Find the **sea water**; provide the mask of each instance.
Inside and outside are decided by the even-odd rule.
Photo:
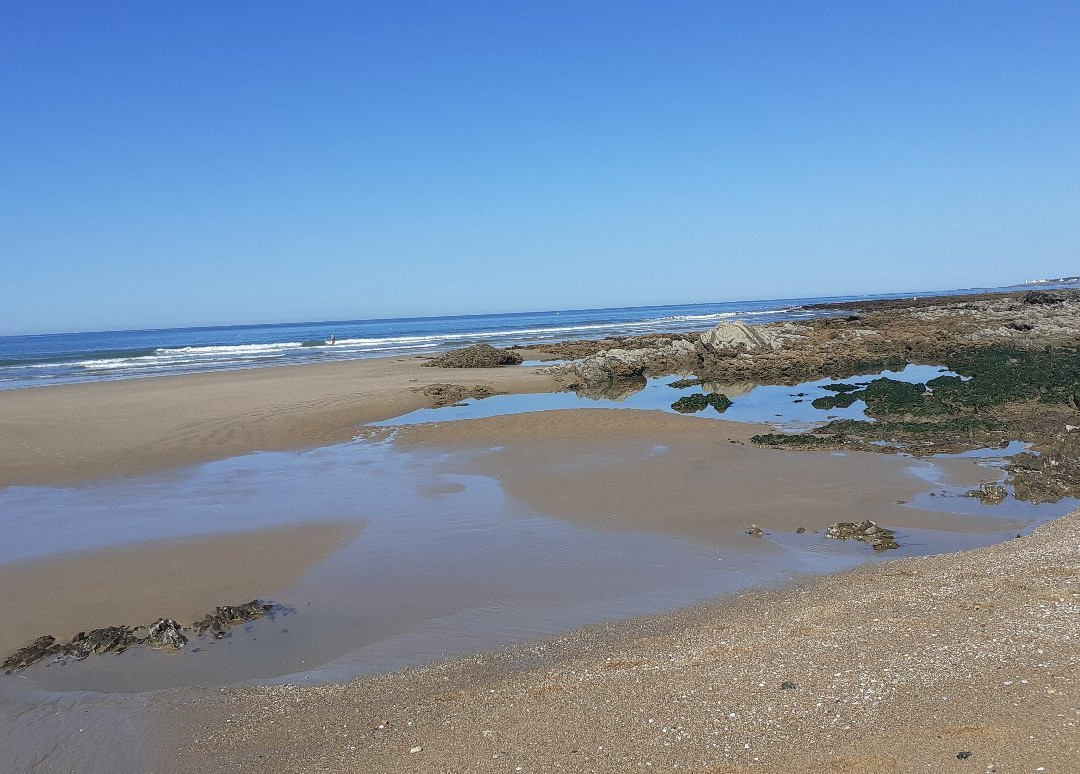
[[[426,353],[484,342],[503,347],[578,339],[591,339],[661,332],[706,330],[727,319],[754,322],[797,320],[826,314],[823,310],[807,308],[816,304],[903,297],[911,294],[871,295],[726,302],[677,305],[473,315],[140,330],[0,336],[0,389],[123,378]],[[919,295],[946,295],[963,291],[947,291]]]

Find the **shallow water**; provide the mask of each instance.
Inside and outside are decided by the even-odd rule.
[[[219,642],[195,640],[181,653],[167,654],[140,649],[68,665],[36,666],[21,673],[36,690],[126,692],[189,685],[277,679],[334,680],[421,663],[552,634],[591,623],[665,611],[742,588],[781,584],[798,575],[829,572],[863,562],[968,548],[1006,539],[1076,508],[1076,501],[1035,506],[1010,499],[1000,505],[985,505],[949,483],[943,466],[897,454],[896,464],[927,485],[907,506],[940,514],[941,529],[910,529],[897,533],[902,549],[877,555],[862,543],[827,540],[820,534],[769,533],[763,541],[738,533],[717,547],[657,533],[592,529],[553,518],[505,496],[497,476],[451,473],[446,460],[499,452],[499,448],[449,454],[396,449],[392,434],[387,440],[350,442],[301,452],[257,453],[161,475],[74,487],[10,487],[0,491],[0,563],[55,560],[61,573],[63,557],[118,546],[329,522],[355,524],[354,539],[293,581],[261,595],[293,608],[286,614],[249,624]],[[498,396],[453,407],[421,410],[377,425],[390,426],[587,406],[671,411],[673,401],[695,392],[723,392],[735,401],[724,414],[709,408],[694,416],[767,423],[792,432],[838,417],[865,419],[863,403],[822,412],[809,404],[839,380],[823,379],[795,386],[704,385],[674,390],[670,378],[649,380],[643,389],[619,400],[592,400],[570,393]],[[968,458],[986,467],[989,478],[999,477],[1002,460],[1027,448],[1015,442],[1005,447],[938,456],[944,466]],[[879,376],[920,383],[947,371],[936,367],[910,365],[902,371],[848,378],[844,382],[865,382]],[[665,455],[665,446],[651,446],[643,455]],[[101,626],[140,621],[100,621]]]
[[[142,691],[173,686],[226,684],[249,680],[331,680],[407,666],[544,636],[595,622],[665,611],[742,588],[778,585],[802,574],[830,572],[862,562],[960,549],[1002,540],[1073,508],[1073,504],[1031,507],[1016,503],[988,507],[937,485],[938,495],[918,498],[911,506],[956,514],[945,519],[974,519],[970,533],[953,530],[907,530],[900,534],[902,550],[876,555],[862,543],[827,540],[819,534],[770,533],[763,541],[735,533],[719,547],[652,533],[589,529],[549,517],[506,497],[496,477],[442,474],[447,455],[402,451],[385,441],[342,444],[298,453],[261,453],[208,464],[170,475],[67,488],[19,487],[0,491],[0,526],[10,538],[0,545],[0,562],[58,559],[73,552],[178,537],[203,536],[286,525],[332,521],[363,525],[355,539],[285,587],[267,590],[262,596],[293,607],[291,614],[250,624],[220,642],[193,640],[188,649],[172,655],[140,649],[66,665],[36,666],[19,674],[35,688],[57,691]],[[934,465],[922,461],[911,470],[936,485]],[[100,621],[101,626],[139,621]]]
[[[902,550],[878,556],[859,543],[830,541],[817,534],[770,534],[761,542],[738,535],[719,548],[659,534],[591,529],[551,518],[505,496],[496,476],[445,474],[447,455],[396,449],[392,438],[379,442],[353,442],[296,453],[258,453],[157,476],[72,487],[13,487],[0,491],[0,525],[9,539],[0,544],[0,564],[171,538],[200,537],[316,522],[346,522],[362,526],[355,539],[291,583],[263,595],[294,608],[288,615],[251,624],[219,642],[197,642],[177,655],[138,650],[64,666],[37,666],[23,673],[38,687],[51,690],[136,691],[192,684],[219,684],[303,674],[303,679],[340,679],[494,647],[601,621],[664,611],[741,588],[782,583],[799,574],[828,572],[860,562],[965,548],[1003,539],[1073,509],[1074,502],[1037,506],[1012,501],[993,507],[962,495],[965,488],[946,486],[944,470],[931,463],[908,464],[908,472],[934,488],[917,496],[909,506],[964,520],[963,529],[909,530],[901,534]],[[643,389],[619,400],[592,400],[570,393],[498,396],[449,408],[421,410],[378,425],[390,426],[586,406],[672,411],[671,403],[694,392],[724,392],[735,402],[722,416],[710,407],[695,416],[772,424],[793,432],[837,417],[865,419],[863,403],[822,412],[809,404],[839,380],[823,379],[795,386],[704,385],[674,390],[670,378],[649,380]],[[902,371],[849,378],[857,383],[882,376],[919,383],[945,372],[937,367],[910,365]],[[940,458],[971,458],[989,467],[1026,448],[1015,443],[1003,449],[976,450]],[[655,445],[647,454],[665,454],[666,448]]]
[[[522,413],[581,408],[657,410],[678,414],[671,406],[680,398],[697,393],[721,393],[732,399],[732,405],[722,413],[710,406],[693,415],[706,419],[717,418],[749,423],[769,423],[786,432],[801,432],[834,419],[874,421],[865,414],[865,402],[857,401],[847,408],[816,409],[810,404],[816,398],[836,394],[822,388],[828,385],[843,383],[863,383],[882,377],[913,383],[923,383],[940,375],[956,375],[951,371],[935,366],[909,364],[900,371],[883,371],[840,379],[825,378],[792,386],[708,383],[686,388],[674,388],[669,385],[681,377],[649,378],[639,389],[621,397],[589,397],[570,392],[500,395],[479,400],[469,399],[453,406],[420,409],[393,419],[371,424],[386,427],[481,418]]]
[[[229,683],[249,679],[269,679],[336,662],[335,675],[380,671],[547,634],[598,621],[666,610],[750,584],[777,582],[792,572],[814,571],[820,562],[796,554],[773,562],[743,561],[713,548],[658,535],[588,531],[508,503],[496,479],[479,476],[445,476],[434,472],[440,456],[399,452],[389,444],[351,443],[299,453],[264,453],[208,464],[177,475],[73,488],[16,488],[0,491],[0,517],[13,539],[4,542],[0,561],[43,559],[68,552],[175,537],[217,534],[311,521],[354,521],[364,525],[357,538],[286,588],[267,590],[266,596],[294,607],[295,612],[273,621],[260,621],[220,642],[207,642],[174,655],[138,650],[63,666],[35,667],[21,673],[41,687],[59,690],[143,690],[177,685]],[[101,626],[137,622],[102,621]]]

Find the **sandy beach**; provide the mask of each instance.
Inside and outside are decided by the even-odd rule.
[[[513,771],[617,772],[674,769],[715,774],[749,771],[802,772],[1075,772],[1080,754],[1080,516],[1076,513],[1021,539],[961,554],[907,559],[810,581],[791,590],[751,593],[717,604],[569,635],[542,643],[342,685],[249,687],[191,701],[179,709],[190,736],[172,757],[176,771],[492,772]]]
[[[1080,774],[1080,50],[1080,3],[453,3],[121,3],[14,3],[0,5],[0,135],[0,688],[0,774]]]
[[[427,369],[414,357],[15,390],[0,393],[0,486],[17,493],[77,491],[115,485],[146,480],[149,493],[253,486],[269,474],[318,489],[332,470],[378,487],[380,459],[409,459],[381,500],[362,489],[350,496],[347,518],[313,496],[306,519],[192,534],[9,562],[0,568],[7,622],[0,644],[7,652],[46,631],[65,638],[80,630],[170,615],[188,621],[215,605],[265,597],[293,604],[292,591],[339,585],[327,599],[342,610],[341,619],[297,617],[327,626],[310,652],[332,661],[372,622],[345,601],[389,593],[352,575],[342,549],[366,545],[368,520],[379,501],[432,510],[431,525],[482,502],[504,510],[523,535],[541,528],[540,515],[572,540],[656,539],[743,562],[746,569],[828,547],[820,534],[830,523],[872,518],[897,530],[904,541],[935,541],[912,551],[969,550],[885,561],[857,543],[808,573],[875,561],[818,578],[791,573],[769,576],[770,590],[755,589],[752,574],[736,594],[671,612],[609,623],[385,674],[313,684],[292,661],[274,684],[213,678],[210,689],[174,682],[183,662],[170,661],[167,689],[148,691],[114,677],[117,661],[99,673],[115,693],[66,694],[59,670],[35,688],[32,668],[4,684],[0,716],[11,729],[37,728],[0,743],[0,762],[34,771],[66,771],[84,759],[92,771],[297,771],[371,772],[688,770],[693,771],[1069,771],[1080,761],[1076,639],[1080,634],[1080,522],[1074,513],[1017,538],[1026,521],[930,509],[926,495],[1000,480],[1005,473],[964,458],[924,460],[858,450],[777,451],[750,442],[769,426],[650,411],[582,408],[360,431],[363,423],[395,417],[433,402],[417,389],[433,384],[481,385],[499,393],[544,393],[560,388],[558,379],[535,368]],[[446,599],[447,611],[401,614],[386,637],[454,609],[484,603],[476,588]],[[420,557],[398,600],[422,597],[448,576],[425,575]],[[233,469],[229,460],[276,450],[298,454]],[[223,483],[202,483],[189,466],[219,461]],[[359,458],[317,453],[360,435]],[[122,754],[106,748],[120,726],[133,742]],[[268,647],[253,674],[268,674],[281,643]],[[250,640],[236,639],[229,658],[241,660]],[[153,671],[155,653],[128,662]]]
[[[536,369],[460,369],[452,372],[422,367],[424,359],[414,358],[377,358],[336,363],[160,377],[4,391],[0,394],[0,487],[15,485],[68,484],[110,477],[130,476],[263,450],[296,449],[349,440],[361,424],[402,414],[432,402],[413,388],[450,381],[465,385],[484,384],[495,390],[511,392],[547,391],[557,387],[550,377],[535,374]]]

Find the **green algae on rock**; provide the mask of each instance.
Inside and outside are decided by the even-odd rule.
[[[718,413],[722,413],[732,405],[732,401],[724,394],[716,393],[705,394],[701,393],[696,393],[683,397],[671,404],[671,408],[680,413],[694,413],[699,412],[711,405]]]

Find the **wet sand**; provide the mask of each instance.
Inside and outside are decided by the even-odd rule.
[[[263,453],[214,463],[183,472],[59,489],[16,488],[0,495],[13,542],[0,551],[0,580],[10,592],[0,603],[0,615],[12,624],[0,641],[9,653],[45,632],[65,639],[79,630],[172,617],[186,623],[219,604],[264,598],[299,608],[284,637],[273,626],[195,659],[152,656],[93,659],[68,668],[28,670],[25,677],[55,690],[133,691],[281,676],[323,666],[341,679],[532,638],[603,620],[671,609],[753,585],[766,586],[882,558],[862,544],[831,541],[814,532],[835,521],[873,517],[900,531],[901,555],[976,546],[1027,528],[1029,521],[957,515],[898,505],[932,487],[909,468],[940,471],[929,463],[876,454],[782,453],[740,445],[759,427],[659,412],[608,409],[544,412],[376,431],[370,440],[298,452]],[[950,460],[954,476],[985,479],[1000,475],[968,460]],[[746,534],[752,522],[767,530],[764,539]]]
[[[430,404],[430,399],[412,389],[434,383],[481,384],[505,392],[539,392],[557,389],[556,382],[528,367],[492,369],[447,369],[422,367],[423,358],[407,357],[183,375],[0,391],[0,485],[55,485],[142,474],[263,450],[298,449],[348,440],[361,423],[392,417]]]
[[[46,632],[64,641],[78,632],[113,625],[147,624],[165,616],[187,624],[222,604],[235,604],[267,596],[293,582],[301,573],[356,537],[362,525],[351,523],[310,523],[302,525],[201,538],[164,541],[0,565],[0,586],[3,590],[4,625],[0,629],[0,653],[6,655]]]
[[[592,527],[666,533],[706,543],[731,545],[753,523],[767,530],[792,532],[800,526],[815,531],[835,522],[870,518],[893,527],[985,532],[987,525],[970,519],[943,517],[941,513],[903,506],[918,493],[928,490],[927,481],[909,473],[909,467],[930,468],[929,463],[884,454],[813,452],[782,453],[748,444],[751,435],[769,430],[766,426],[634,410],[584,409],[503,416],[467,421],[411,426],[399,430],[394,443],[400,447],[473,453],[465,458],[452,456],[444,468],[497,477],[506,493],[547,514]],[[934,461],[948,483],[971,486],[1001,477],[999,473],[963,459]]]
[[[184,689],[131,700],[154,749],[149,760],[175,770],[374,771],[623,771],[647,766],[721,772],[764,763],[776,771],[909,771],[917,765],[951,771],[959,751],[978,748],[982,765],[1077,761],[1076,658],[1079,524],[1075,515],[1040,529],[1035,536],[974,552],[889,563],[672,614],[579,632],[545,643],[341,685],[242,687],[210,692]],[[779,452],[742,445],[760,427],[628,410],[556,412],[409,428],[396,435],[400,447],[448,452],[446,471],[497,478],[508,497],[537,510],[592,528],[664,533],[712,544],[757,540],[738,532],[753,522],[786,534],[801,524],[811,530],[840,519],[868,517],[917,529],[945,523],[895,503],[927,489],[898,458],[882,455]],[[555,383],[529,369],[466,371],[420,368],[416,358],[172,377],[0,393],[0,426],[6,442],[0,460],[0,484],[70,483],[156,471],[261,449],[291,449],[348,439],[362,421],[386,418],[428,403],[409,388],[430,383],[487,384],[506,391],[549,390]],[[174,590],[194,616],[217,604],[262,596],[319,562],[347,537],[340,526],[307,524],[275,533],[154,544],[47,563],[51,573],[9,566],[0,581],[23,594],[32,628],[77,612],[89,596],[85,627],[125,622],[123,595],[105,593],[110,565],[156,566],[200,569]],[[169,584],[148,582],[131,597],[132,609],[158,612]],[[959,459],[943,463],[953,483],[995,479],[997,474]],[[438,498],[456,490],[444,482],[430,482],[426,491]],[[976,529],[961,517],[944,529]]]
[[[381,772],[611,772],[677,770],[723,774],[746,771],[799,772],[1073,772],[1080,764],[1080,512],[1042,527],[1028,537],[965,553],[897,560],[817,579],[791,589],[742,594],[730,600],[661,616],[582,631],[537,644],[339,685],[240,687],[214,696],[173,700],[169,719],[184,731],[173,736],[175,747],[160,749],[174,771]]]

